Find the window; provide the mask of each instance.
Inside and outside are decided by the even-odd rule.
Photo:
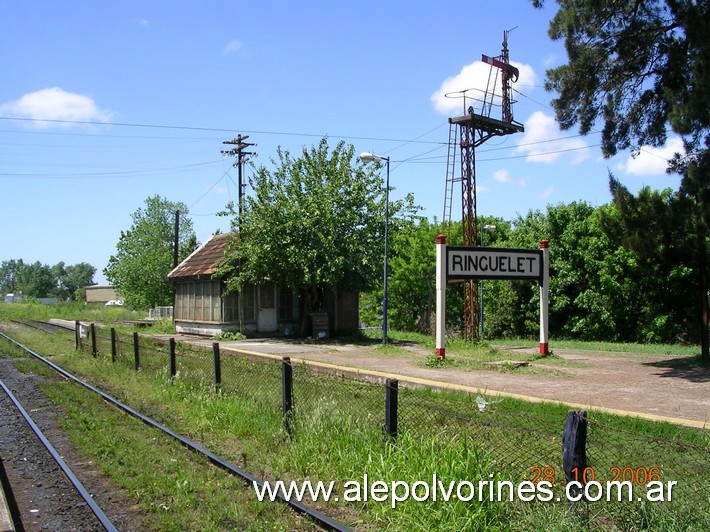
[[[256,317],[256,290],[254,285],[247,285],[243,287],[241,302],[243,309],[243,316],[244,321],[255,321]]]
[[[224,313],[223,321],[229,323],[238,321],[237,310],[237,295],[234,293],[230,293],[225,295],[223,299]]]
[[[220,281],[211,281],[211,313],[210,320],[214,322],[221,322],[221,312]]]

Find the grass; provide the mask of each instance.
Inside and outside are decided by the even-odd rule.
[[[555,478],[560,479],[561,436],[567,412],[563,405],[527,403],[510,399],[493,402],[481,413],[472,395],[403,388],[399,395],[399,436],[395,442],[382,438],[383,400],[382,387],[326,375],[316,375],[303,365],[294,367],[294,403],[296,407],[292,433],[283,432],[280,410],[280,363],[261,364],[223,356],[221,389],[215,393],[210,353],[180,347],[177,378],[168,378],[165,351],[156,351],[149,340],[142,340],[141,371],[133,371],[130,345],[112,365],[103,339],[98,358],[73,350],[72,338],[22,330],[23,340],[127,403],[197,441],[258,476],[269,479],[349,480],[365,478],[414,482],[429,479],[435,471],[440,479],[474,481],[495,478],[520,480],[530,478],[534,467],[556,467]],[[647,466],[662,462],[665,477],[684,482],[681,500],[668,505],[591,504],[577,512],[568,512],[564,504],[545,503],[409,502],[391,507],[390,501],[319,505],[322,510],[356,527],[408,529],[548,529],[627,528],[679,530],[708,528],[710,516],[702,501],[710,489],[707,477],[707,454],[692,449],[710,447],[709,432],[592,412],[588,446],[590,463],[602,478],[614,465]],[[89,398],[84,398],[68,383],[50,383],[45,391],[68,412],[67,428],[84,451],[106,465],[107,473],[141,502],[150,529],[299,528],[303,523],[267,505],[248,502],[238,508],[229,501],[249,497],[248,490],[212,471],[178,447]],[[700,485],[706,490],[696,493],[688,489]],[[34,362],[22,361],[27,370]]]
[[[552,349],[563,349],[587,351],[595,351],[613,353],[620,353],[687,356],[697,356],[700,352],[700,346],[696,345],[666,344],[634,343],[572,340],[552,338],[549,343]],[[537,347],[537,342],[527,339],[515,339],[507,338],[492,340],[492,343],[513,347]]]
[[[117,323],[123,321],[144,319],[147,312],[131,310],[125,307],[96,305],[87,305],[83,303],[63,303],[48,305],[30,302],[6,303],[0,301],[0,321],[4,321],[25,319],[46,320],[53,318],[64,319],[72,321],[77,320],[82,320],[109,323]]]

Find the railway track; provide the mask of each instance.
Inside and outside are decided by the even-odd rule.
[[[27,347],[19,343],[0,331],[0,337],[4,338],[33,358],[42,362],[64,377],[98,394],[101,398],[151,427],[156,428],[189,449],[205,457],[210,463],[231,475],[239,477],[250,485],[264,486],[262,481],[241,468],[220,457],[216,454],[141,413],[127,405],[122,403],[99,389],[81,380]],[[325,530],[348,530],[346,526],[332,519],[318,511],[305,505],[298,501],[289,499],[280,494],[277,502],[285,503],[298,513],[307,516],[316,526]],[[54,325],[43,322],[27,323],[25,322],[21,324],[49,332]],[[104,530],[115,530],[115,528],[105,528],[112,525],[108,519],[106,525],[97,515],[96,518]],[[83,526],[76,529],[84,529]],[[101,508],[97,509],[101,512]]]
[[[70,508],[74,508],[74,512],[60,511],[61,500],[54,509],[40,513],[39,508],[26,508],[24,504],[18,504],[19,496],[17,483],[9,481],[9,476],[3,465],[3,488],[5,492],[5,498],[11,506],[8,513],[12,520],[14,529],[33,527],[44,528],[44,526],[54,528],[58,526],[65,529],[94,529],[98,524],[104,530],[111,532],[118,530],[106,513],[92,497],[90,493],[37,424],[27,410],[4,381],[0,380],[0,387],[15,409],[17,414],[7,411],[7,407],[3,405],[4,423],[15,425],[15,430],[29,431],[44,448],[56,467],[53,467],[37,448],[36,443],[29,453],[27,448],[21,448],[22,454],[32,454],[37,471],[41,471],[41,475],[31,475],[35,486],[59,486],[59,498],[68,503]],[[65,477],[85,505],[70,502],[76,497],[66,494],[60,473]],[[25,423],[19,427],[17,421],[21,419]],[[52,500],[58,495],[54,493]],[[3,455],[3,461],[7,460]]]

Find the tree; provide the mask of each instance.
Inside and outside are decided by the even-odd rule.
[[[57,292],[58,297],[62,299],[76,300],[76,296],[80,291],[84,287],[96,284],[92,279],[96,272],[96,268],[85,262],[79,263],[75,265],[70,265],[65,267],[64,262],[60,262],[52,268],[58,283]]]
[[[191,220],[185,216],[187,209],[183,203],[169,201],[156,194],[146,199],[144,208],[140,208],[132,214],[133,222],[129,230],[121,232],[117,247],[117,254],[110,257],[107,267],[103,270],[106,277],[113,285],[129,306],[142,309],[170,305],[172,301],[172,286],[166,275],[173,269],[174,218],[176,210],[181,212],[179,235],[179,259],[183,259],[197,247],[197,243]]]
[[[355,148],[340,141],[331,152],[326,137],[316,146],[302,150],[300,157],[295,158],[287,151],[278,150],[278,161],[273,161],[274,171],[260,166],[249,182],[255,194],[246,198],[240,227],[232,205],[227,206],[234,217],[233,234],[226,259],[217,271],[227,280],[227,289],[238,292],[247,283],[261,284],[268,279],[300,293],[304,305],[302,332],[309,312],[321,310],[323,288],[356,291],[371,289],[382,273],[384,212],[385,200],[383,181],[374,165],[353,164]],[[411,200],[390,202],[391,228],[396,229],[400,215],[412,211]]]
[[[611,156],[621,149],[639,149],[644,145],[660,146],[664,143],[670,130],[684,138],[685,154],[678,154],[668,169],[682,174],[680,193],[693,199],[697,248],[697,273],[700,301],[702,358],[710,360],[710,348],[708,340],[707,261],[706,238],[710,206],[710,93],[707,88],[710,84],[710,4],[707,0],[639,0],[632,2],[604,0],[559,0],[560,8],[550,24],[549,35],[554,40],[564,39],[569,63],[547,71],[546,89],[559,93],[552,103],[561,127],[565,130],[578,124],[581,134],[588,134],[598,120],[603,120],[602,149],[605,156]],[[534,6],[542,6],[542,0],[533,0]]]
[[[432,224],[425,218],[420,218],[415,222],[408,223],[389,234],[388,320],[393,329],[404,330],[415,330],[429,334],[433,329],[432,321],[435,310],[435,280],[436,258],[435,237],[441,231],[440,226],[435,220]],[[383,285],[378,282],[376,287],[361,298],[361,319],[367,323],[380,323],[382,315]]]
[[[51,268],[36,261],[35,263],[29,264],[25,264],[16,272],[16,290],[23,295],[31,298],[50,297],[56,293],[56,279],[52,272]]]
[[[11,259],[12,260],[3,261],[0,265],[0,294],[17,293],[17,283],[16,281],[17,273],[24,265],[22,259],[17,260]]]
[[[632,340],[672,342],[682,337],[698,342],[698,335],[689,327],[694,310],[692,295],[698,291],[692,268],[695,245],[693,231],[694,224],[691,201],[688,197],[668,189],[656,192],[644,186],[635,197],[617,180],[612,177],[610,181],[613,203],[602,211],[602,227],[612,244],[631,251],[636,270],[635,280],[637,288],[624,305],[625,313],[637,327]]]

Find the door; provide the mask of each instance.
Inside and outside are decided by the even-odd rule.
[[[275,284],[266,284],[258,287],[258,309],[257,326],[258,332],[275,332],[277,329],[276,288]]]

